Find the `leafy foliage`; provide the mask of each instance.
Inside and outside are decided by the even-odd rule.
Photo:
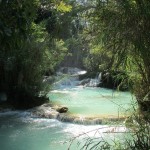
[[[46,22],[47,18],[40,18],[36,15],[40,15],[38,12],[39,8],[42,9],[50,10],[50,13],[57,10],[51,6],[56,6],[56,2],[47,0],[48,1],[32,0],[34,1],[26,0],[20,1],[16,0],[8,1],[2,0],[0,3],[0,43],[1,47],[0,56],[0,91],[6,92],[8,96],[8,100],[12,100],[13,103],[19,104],[23,103],[23,99],[30,99],[25,103],[32,103],[33,97],[39,97],[39,93],[43,88],[43,76],[47,71],[52,72],[57,64],[61,62],[62,59],[66,53],[67,49],[61,39],[57,39],[57,36],[52,38],[51,34],[54,30],[52,27],[49,33],[46,29]],[[64,4],[62,10],[63,12],[70,11],[71,7]],[[49,15],[47,20],[53,20],[52,15]],[[52,21],[50,22],[54,27],[55,23]],[[60,3],[63,4],[63,1]],[[58,7],[61,8],[61,6]]]
[[[120,1],[115,0],[111,1],[104,1],[98,0],[95,6],[95,10],[91,12],[91,32],[93,36],[93,45],[98,49],[93,53],[97,54],[91,59],[92,64],[97,64],[96,66],[100,65],[104,63],[106,68],[107,69],[111,68],[113,70],[126,71],[130,81],[132,81],[133,85],[132,87],[135,95],[136,95],[139,105],[142,111],[149,111],[149,98],[150,100],[149,94],[150,88],[149,90],[150,85],[149,78],[150,74],[149,70],[150,62],[149,57],[150,53],[149,48],[150,47],[149,42],[150,33],[149,32],[149,23],[150,15],[149,11],[150,3],[149,1],[130,0]],[[104,61],[98,61],[97,58],[102,58]],[[86,60],[90,60],[90,56],[89,58]],[[96,62],[92,62],[93,59]],[[91,61],[87,61],[87,65],[88,63]],[[148,98],[143,98],[146,96]]]

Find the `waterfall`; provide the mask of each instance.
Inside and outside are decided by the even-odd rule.
[[[86,74],[87,71],[79,69],[80,68],[65,67],[60,68],[57,72],[57,74],[56,81],[58,81],[54,83],[54,87],[59,88],[64,88],[64,87],[66,88],[73,87],[79,84],[79,76],[85,74]]]
[[[101,71],[98,75],[98,80],[101,84],[102,73]]]
[[[84,79],[81,81],[79,81],[79,76],[82,75],[83,75],[87,73],[87,71],[79,69],[80,68],[67,67],[64,67],[60,68],[57,72],[57,77],[56,81],[58,81],[54,83],[54,87],[59,88],[67,88],[77,86],[77,85],[81,85],[89,87],[98,87],[100,85],[101,81],[102,72],[98,73],[97,74],[95,78],[88,78]]]
[[[99,73],[97,73],[96,77],[94,79],[90,79],[89,83],[87,84],[86,85],[86,86],[91,87],[98,87],[101,82],[101,78],[102,74],[101,72]]]
[[[57,116],[57,119],[62,122],[67,122],[76,124],[89,125],[102,125],[108,123],[116,122],[120,121],[120,122],[124,121],[125,118],[123,117],[119,118],[113,117],[103,118],[105,117],[98,118],[100,117],[96,118],[98,117],[89,117],[79,116],[81,115],[77,116],[73,116],[68,114],[63,113],[59,113]]]
[[[71,116],[64,114],[59,114],[57,117],[57,119],[63,122],[68,122],[76,124],[89,125],[97,125],[100,124],[98,125],[102,124],[103,120],[104,119],[96,118],[88,118],[81,116]]]

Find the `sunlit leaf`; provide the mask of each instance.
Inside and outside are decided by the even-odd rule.
[[[72,8],[72,6],[70,5],[68,5],[62,1],[60,3],[56,5],[58,11],[65,12],[70,12]]]

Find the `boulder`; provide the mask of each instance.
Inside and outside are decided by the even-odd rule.
[[[57,118],[58,114],[59,114],[55,109],[51,108],[51,105],[49,104],[44,104],[40,106],[38,106],[30,110],[31,114],[36,117],[49,118],[50,119]]]
[[[68,109],[67,107],[60,107],[62,108],[57,108],[56,111],[58,111],[60,113],[65,113],[69,110]]]

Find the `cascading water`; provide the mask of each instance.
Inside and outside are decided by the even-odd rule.
[[[59,77],[61,80],[60,81],[55,83],[54,86],[54,90],[49,93],[48,95],[53,104],[67,107],[69,108],[69,112],[64,114],[60,114],[57,118],[58,119],[65,122],[72,122],[82,124],[100,124],[105,123],[105,120],[114,121],[118,120],[122,120],[126,116],[129,109],[131,105],[132,97],[130,93],[128,92],[122,92],[114,91],[109,89],[101,88],[96,88],[97,86],[101,81],[101,73],[98,73],[95,79],[93,79],[87,80],[88,83],[84,84],[84,86],[76,86],[82,83],[78,80],[78,76],[82,73],[86,73],[87,72],[76,68],[63,68],[58,73]],[[63,75],[64,77],[64,72],[66,77],[67,78],[62,78]],[[85,79],[84,82],[86,82],[86,81]]]
[[[92,87],[98,87],[101,82],[101,72],[97,74],[95,78],[96,79],[90,79],[90,82],[85,86]]]
[[[54,86],[56,89],[61,88],[69,87],[73,87],[79,84],[79,75],[87,74],[86,73],[86,71],[76,68],[68,67],[62,67],[64,68],[60,68],[57,73],[57,76],[56,81],[58,81],[54,83]]]
[[[77,146],[79,142],[81,143],[86,142],[85,138],[97,138],[102,137],[106,139],[109,137],[113,138],[117,136],[117,138],[122,136],[126,130],[126,128],[122,126],[94,125],[87,126],[83,125],[74,124],[68,123],[64,123],[57,121],[59,120],[51,119],[47,119],[39,118],[32,116],[29,112],[13,111],[15,112],[9,111],[10,112],[0,113],[0,142],[1,150],[67,150],[71,142],[71,139],[74,139],[79,136],[79,139],[76,139],[72,145],[70,150],[76,150],[81,148]],[[119,134],[115,135],[116,131]]]
[[[22,111],[7,111],[0,114],[0,144],[2,150],[63,150],[67,150],[72,140],[70,139],[76,139],[71,146],[71,150],[76,150],[81,148],[77,146],[79,141],[83,146],[82,143],[86,142],[85,138],[89,138],[98,140],[105,139],[117,137],[118,138],[124,138],[125,133],[127,130],[123,124],[115,126],[105,125],[101,117],[107,118],[114,119],[113,121],[121,115],[120,112],[118,117],[118,111],[121,111],[121,109],[128,109],[131,96],[128,92],[114,92],[111,90],[101,88],[91,87],[78,86],[78,75],[86,73],[86,71],[75,69],[77,71],[73,71],[74,69],[69,68],[69,75],[65,75],[65,70],[64,72],[60,71],[57,76],[60,80],[54,84],[54,90],[49,93],[50,101],[57,105],[66,106],[69,108],[69,112],[60,114],[51,108],[50,109],[41,107],[36,109],[36,113],[34,113],[34,110]],[[45,116],[37,114],[42,112],[45,111]],[[51,116],[46,117],[46,113],[51,113]],[[104,125],[95,125],[102,123]],[[67,78],[62,78],[64,75]],[[100,80],[100,74],[99,76],[99,82]]]

